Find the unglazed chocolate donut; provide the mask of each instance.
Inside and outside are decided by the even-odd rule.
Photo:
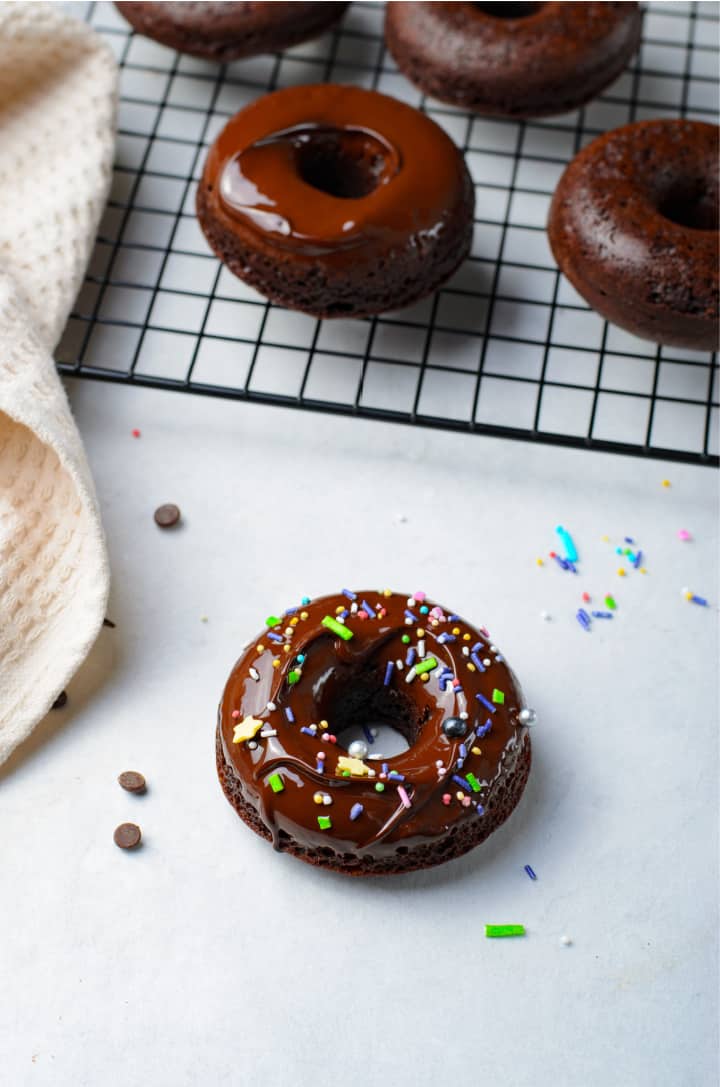
[[[406,305],[433,290],[451,274],[469,251],[473,225],[474,189],[462,155],[442,128],[422,113],[388,96],[351,86],[324,84],[285,89],[260,98],[230,120],[210,149],[197,195],[198,219],[212,248],[232,272],[274,301],[319,317],[362,316]]]
[[[512,117],[538,117],[566,112],[591,99],[619,75],[639,45],[643,17],[636,2],[604,2],[492,3],[392,2],[387,5],[385,40],[401,71],[426,94],[485,115]]]
[[[243,820],[278,849],[313,864],[355,875],[394,873],[427,867],[461,855],[488,837],[513,811],[524,789],[532,760],[528,727],[536,715],[524,706],[519,684],[484,628],[477,629],[416,592],[411,598],[392,593],[340,591],[268,617],[265,631],[253,641],[233,668],[220,703],[216,745],[218,775],[225,794]],[[371,723],[391,725],[411,746],[393,758],[373,757]],[[354,741],[346,751],[337,740],[347,730],[362,727],[368,743]]]
[[[137,32],[175,50],[203,58],[225,62],[262,53],[279,51],[321,34],[341,18],[348,4],[336,2],[235,2],[231,0],[227,2],[175,2],[116,2],[115,6]]]
[[[556,189],[550,211],[548,229],[551,247],[561,270],[594,310],[610,321],[641,338],[690,349],[712,351],[717,347],[719,324],[718,223],[718,126],[679,119],[636,122],[598,137],[579,152],[566,169]]]

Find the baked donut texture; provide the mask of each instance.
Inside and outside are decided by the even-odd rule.
[[[212,248],[229,269],[273,301],[321,317],[365,315],[403,306],[436,289],[468,254],[472,236],[474,189],[461,153],[438,124],[406,104],[376,92],[345,85],[321,84],[285,89],[260,98],[230,120],[209,151],[197,197],[198,219]]]
[[[177,51],[221,62],[282,50],[323,33],[341,18],[349,3],[333,2],[194,2],[176,2],[118,2],[114,5],[137,32]]]
[[[657,120],[633,123],[600,136],[579,152],[567,167],[555,191],[549,215],[548,232],[552,251],[563,273],[592,308],[609,321],[642,338],[669,345],[705,351],[717,348],[719,320],[718,229],[718,126],[701,122],[680,120]]]
[[[401,71],[427,95],[485,115],[518,118],[552,115],[570,111],[597,95],[622,72],[639,44],[643,17],[637,3],[623,2],[480,3],[392,2],[387,5],[385,40]]]
[[[529,727],[535,714],[524,706],[518,682],[489,636],[417,593],[408,598],[397,593],[341,591],[269,617],[266,630],[248,647],[231,672],[220,704],[216,741],[217,768],[223,791],[242,819],[277,849],[319,866],[354,875],[396,873],[430,866],[461,855],[487,838],[510,814],[520,799],[531,766]],[[410,747],[394,757],[374,756],[371,725],[385,723],[403,735]],[[342,747],[343,734],[361,727],[367,739]]]

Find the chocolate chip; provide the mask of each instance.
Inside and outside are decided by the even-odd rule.
[[[63,708],[67,704],[68,698],[67,692],[63,690],[58,696],[52,705],[52,709],[57,710]]]
[[[172,527],[178,523],[181,515],[178,506],[170,503],[162,505],[155,510],[154,519],[157,525],[162,528],[167,528]]]
[[[143,793],[146,789],[146,781],[144,777],[141,773],[134,771],[127,771],[121,773],[118,777],[118,782],[124,790],[134,793]]]
[[[141,832],[140,827],[132,823],[124,823],[115,828],[113,837],[116,845],[123,849],[131,849],[137,847],[141,841]]]
[[[107,618],[106,617],[103,621],[103,626],[111,628],[115,629],[116,625],[113,621]]]

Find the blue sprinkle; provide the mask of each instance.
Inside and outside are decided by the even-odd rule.
[[[416,654],[416,650],[414,647],[410,646],[407,651],[405,663],[408,667],[412,666],[415,660]]]
[[[439,680],[439,686],[441,693],[446,691],[449,680],[446,676],[441,676]]]
[[[697,595],[693,594],[690,598],[691,602],[692,602],[701,606],[708,606],[708,600]]]
[[[576,562],[579,557],[576,547],[569,533],[561,526],[556,526],[556,532],[561,539],[565,549],[567,559],[571,562]]]
[[[290,723],[294,723],[295,720],[293,712],[290,707],[286,707],[284,711],[287,719]]]
[[[478,803],[477,806],[476,810],[478,815],[482,816],[485,812],[485,810],[482,805]]]
[[[462,757],[457,759],[456,765],[456,769],[462,769],[464,765],[464,757],[463,759]]]
[[[478,671],[485,672],[485,668],[477,653],[472,651],[470,658],[475,665]]]
[[[452,614],[448,616],[448,621],[452,622],[457,621],[459,621],[460,617],[456,614]]]
[[[385,673],[384,678],[384,686],[389,686],[391,678],[394,668],[394,661],[388,661],[386,665]]]
[[[592,611],[591,615],[595,618],[606,619],[613,619],[613,613],[608,611],[609,612],[601,611]]]
[[[532,880],[537,880],[537,875],[529,864],[524,866],[524,870],[527,874]]]
[[[471,652],[476,653],[481,650],[482,650],[483,646],[482,642],[478,641],[478,642],[474,644],[471,648]]]
[[[576,617],[581,626],[587,631],[589,631],[591,627],[591,621],[590,617],[586,611],[582,608],[576,613]]]
[[[478,692],[476,695],[477,700],[480,701],[493,715],[496,711],[496,706],[486,699],[485,696]]]
[[[317,734],[313,730],[306,726],[301,726],[300,732],[314,737]]]
[[[304,654],[298,654],[296,658],[298,664],[302,664],[304,663],[306,658]]]
[[[492,721],[489,717],[484,725],[479,727],[476,731],[476,735],[478,739],[481,739],[488,735],[492,728]]]
[[[303,606],[308,605],[311,603],[311,598],[310,598],[306,596],[304,597],[303,597],[301,602]]]
[[[636,569],[640,566],[643,556],[642,550],[638,550],[633,560],[633,565]]]
[[[459,748],[459,754],[463,759],[467,757],[467,748],[465,744],[466,743],[462,743]]]
[[[413,622],[417,622],[419,621],[415,615],[410,611],[406,609],[404,615],[405,613],[406,618],[410,618]]]
[[[372,733],[367,725],[363,724],[362,729],[368,744],[374,744],[374,738]]]
[[[343,609],[341,612],[337,613],[336,617],[338,620],[347,618],[347,616],[351,613],[349,613],[348,609]]]
[[[615,550],[617,555],[624,555],[624,549],[618,546]]]
[[[574,563],[570,560],[566,560],[566,569],[567,569],[574,573],[577,573],[577,569]]]
[[[628,544],[634,544],[634,539],[630,537],[624,537],[624,542]]]
[[[393,780],[400,781],[404,781],[406,776],[394,770],[393,770],[388,773],[388,778]]]
[[[319,773],[324,773],[324,760],[317,759],[316,764],[316,771]]]
[[[569,563],[558,555],[556,553],[553,557],[558,564],[562,569],[567,570],[569,567]]]
[[[290,607],[284,611],[284,616],[292,615],[296,613],[297,613],[298,609],[297,607]]]
[[[281,636],[276,634],[269,630],[266,635],[268,639],[274,642],[274,643],[278,643],[282,644],[285,639]]]
[[[456,636],[449,633],[444,632],[440,634],[437,640],[439,644],[444,644],[456,641]]]
[[[454,693],[457,694],[464,694],[464,690],[461,685],[453,688]]]
[[[462,788],[469,793],[473,791],[469,783],[466,779],[458,775],[454,774],[452,776],[452,780],[458,785]]]
[[[356,594],[349,589],[343,588],[341,591],[342,595],[343,595],[350,600],[353,601],[356,599]]]
[[[366,600],[362,600],[362,607],[367,613],[370,618],[376,618],[376,613],[374,609],[370,606]]]
[[[427,605],[422,605],[419,610],[421,614],[426,615],[429,613],[429,609]]]
[[[381,772],[387,774],[388,772],[388,764],[384,761],[381,765]]]
[[[350,811],[350,819],[353,821],[357,820],[364,810],[363,804],[359,803],[355,803],[352,807]]]

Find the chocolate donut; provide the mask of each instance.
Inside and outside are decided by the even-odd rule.
[[[643,17],[637,3],[622,2],[568,3],[485,3],[392,2],[387,5],[385,40],[401,71],[426,94],[485,115],[521,118],[558,114],[572,110],[597,95],[620,74],[639,45]]]
[[[115,6],[137,32],[180,52],[221,62],[282,50],[323,33],[341,18],[349,3],[334,2],[175,2],[116,2]]]
[[[556,189],[549,214],[548,232],[551,248],[561,270],[591,307],[607,320],[646,340],[708,352],[717,348],[719,323],[718,224],[718,126],[700,122],[679,120],[653,120],[631,124],[602,135],[579,152],[565,170]]]
[[[536,715],[524,705],[518,682],[484,628],[479,630],[416,592],[411,598],[390,592],[353,592],[346,589],[268,617],[265,631],[249,645],[231,672],[220,703],[216,742],[217,769],[223,790],[243,821],[277,848],[312,864],[354,875],[395,873],[433,865],[463,854],[483,841],[506,820],[519,801],[529,773],[531,754],[528,726]],[[409,749],[391,758],[372,754],[373,724],[388,724],[407,739]],[[356,740],[345,750],[342,740],[352,730],[362,729],[368,742]]]
[[[388,96],[351,86],[322,84],[284,89],[259,99],[230,120],[210,149],[197,194],[197,215],[211,247],[232,272],[275,302],[319,317],[362,316],[405,305],[432,291],[452,273],[470,250],[475,192],[462,155],[439,125],[413,108]]]

